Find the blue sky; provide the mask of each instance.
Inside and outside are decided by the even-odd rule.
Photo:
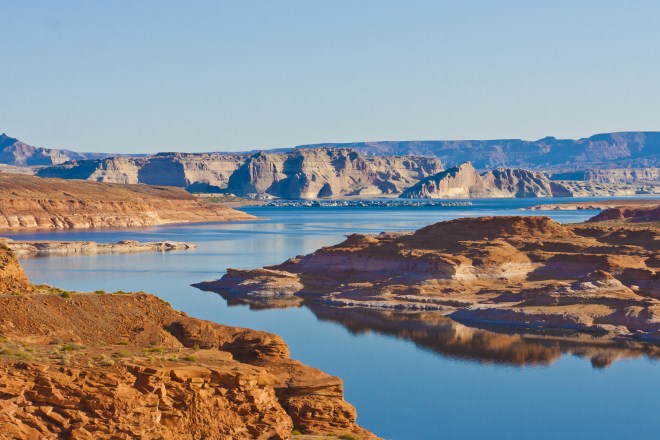
[[[515,138],[536,139],[546,136],[583,137],[599,132],[630,130],[660,130],[660,1],[493,1],[336,0],[208,1],[0,1],[0,53],[4,62],[0,75],[0,130],[34,145],[90,151],[133,152],[235,150],[292,146],[305,143],[374,140]]]

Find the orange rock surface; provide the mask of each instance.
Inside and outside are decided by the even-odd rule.
[[[0,174],[0,229],[49,229],[129,227],[177,223],[246,220],[255,218],[251,215],[217,204],[203,203],[194,196],[179,188],[138,185],[125,185],[72,180],[48,179],[22,175]]]
[[[359,307],[413,311],[433,310],[459,321],[538,328],[559,328],[630,336],[642,339],[660,340],[660,280],[658,275],[660,242],[657,224],[588,223],[563,226],[546,217],[520,217],[467,218],[438,223],[411,233],[384,233],[377,235],[352,235],[344,242],[277,265],[255,270],[229,270],[221,280],[197,285],[204,289],[218,291],[229,298],[265,305],[273,299],[281,305],[294,299],[337,307]]]
[[[290,358],[288,348],[279,336],[253,330],[231,327],[188,317],[154,296],[142,293],[120,294],[73,293],[57,294],[58,288],[46,293],[15,294],[28,281],[12,254],[5,248],[0,248],[3,265],[0,275],[0,339],[0,438],[17,439],[77,438],[82,439],[288,439],[294,429],[309,434],[351,435],[364,439],[377,438],[356,424],[356,410],[343,399],[343,381]],[[48,291],[43,285],[34,292]]]

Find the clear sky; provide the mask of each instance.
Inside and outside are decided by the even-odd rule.
[[[545,136],[582,137],[599,132],[660,129],[660,0],[482,1],[363,0],[177,1],[0,0],[0,54],[4,63],[0,72],[0,130],[33,145],[88,151],[131,152],[235,150],[292,146],[305,143],[375,140],[518,138],[537,139]]]

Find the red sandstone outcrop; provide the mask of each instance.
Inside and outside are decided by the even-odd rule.
[[[16,439],[67,438],[92,439],[289,439],[293,429],[310,434],[352,435],[357,438],[371,439],[376,437],[357,425],[355,409],[343,399],[343,381],[291,359],[286,345],[279,336],[253,330],[231,327],[188,317],[154,296],[142,293],[122,294],[69,293],[58,295],[59,290],[37,285],[39,293],[23,293],[32,289],[12,254],[5,248],[0,248],[0,437]]]
[[[32,176],[0,174],[0,229],[49,229],[130,227],[174,223],[228,221],[254,219],[251,215],[218,204],[204,203],[182,189],[141,185],[125,185],[54,179],[44,179]]]
[[[4,245],[0,245],[0,294],[5,294],[19,292],[32,292],[32,287],[23,269],[16,259],[12,251]]]
[[[591,222],[616,221],[635,223],[652,222],[660,222],[660,204],[655,206],[643,208],[635,208],[617,207],[607,209],[587,221]]]
[[[660,242],[657,224],[616,225],[592,223],[563,226],[546,217],[485,217],[441,222],[410,233],[384,233],[377,235],[353,235],[338,245],[323,248],[309,255],[292,259],[282,264],[252,271],[231,270],[219,281],[199,284],[203,289],[223,291],[225,295],[244,298],[285,297],[298,296],[304,300],[339,307],[361,307],[403,310],[435,310],[456,320],[544,328],[562,328],[632,336],[643,339],[660,339],[660,279],[658,274]]]

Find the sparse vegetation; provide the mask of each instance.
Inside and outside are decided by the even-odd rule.
[[[114,365],[115,361],[110,358],[106,355],[101,355],[96,358],[95,358],[100,366],[110,366]]]
[[[166,351],[167,350],[163,347],[159,346],[155,347],[147,347],[142,350],[146,353],[162,353]]]
[[[183,359],[190,362],[196,362],[197,358],[193,355],[189,354],[185,356],[184,355]]]
[[[72,297],[72,296],[71,292],[67,291],[65,291],[61,293],[61,297],[68,299]]]
[[[293,429],[291,433],[293,436],[297,436],[302,435],[302,432],[296,429]]]
[[[130,353],[128,351],[123,350],[113,353],[112,357],[119,358],[125,358],[130,357]]]

